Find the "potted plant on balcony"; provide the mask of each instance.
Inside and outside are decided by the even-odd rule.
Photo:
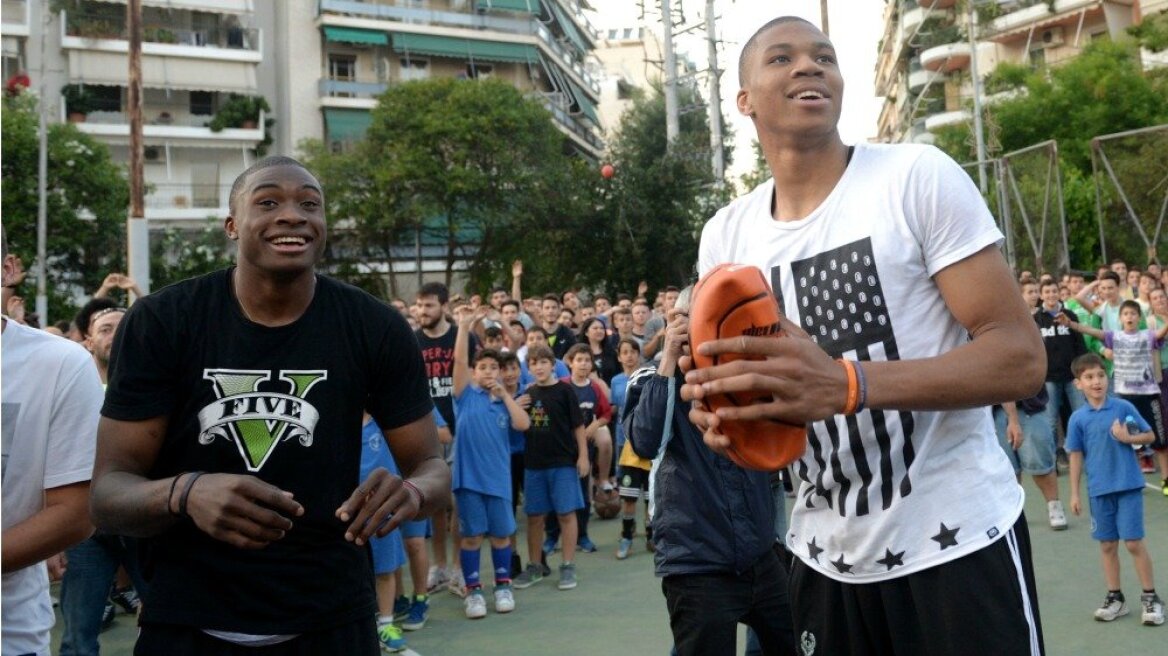
[[[219,109],[208,125],[212,131],[218,132],[226,128],[256,129],[261,111],[270,113],[271,109],[264,96],[246,96],[235,94],[230,94],[229,98]]]
[[[84,122],[87,114],[95,109],[95,102],[92,94],[83,84],[68,84],[62,88],[61,92],[69,122]]]

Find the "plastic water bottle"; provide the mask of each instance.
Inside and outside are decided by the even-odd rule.
[[[1124,424],[1129,435],[1135,435],[1142,432],[1138,424],[1132,415],[1128,415],[1125,417]]]

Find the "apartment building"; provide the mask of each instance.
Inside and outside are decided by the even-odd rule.
[[[259,109],[253,121],[215,121],[239,105],[234,96],[260,96],[259,76],[269,33],[259,27],[251,0],[142,0],[143,43],[142,47],[144,174],[147,186],[146,215],[153,227],[204,225],[209,216],[225,216],[230,183],[255,157],[255,149],[263,144],[265,112]],[[45,107],[51,121],[72,121],[80,131],[108,145],[115,161],[129,161],[129,122],[127,113],[128,43],[125,0],[43,2],[28,0],[2,0],[3,71],[6,81],[23,72],[30,78],[34,91],[45,87]]]
[[[277,92],[273,104],[282,121],[276,127],[279,150],[292,153],[303,138],[321,139],[338,149],[363,136],[378,95],[395,83],[437,76],[468,78],[500,77],[540,102],[550,111],[557,126],[573,149],[593,159],[599,158],[604,146],[599,134],[599,83],[587,64],[600,36],[585,16],[581,0],[297,0],[268,6],[277,33],[297,36],[277,41],[273,63]]]
[[[878,141],[932,143],[932,130],[970,120],[974,86],[971,71],[974,61],[983,80],[1002,62],[1032,66],[1057,65],[1074,57],[1093,39],[1126,39],[1126,29],[1146,16],[1168,9],[1168,0],[985,0],[975,3],[972,16],[958,0],[886,0],[883,31],[876,71],[876,90],[885,100],[878,121]],[[1145,52],[1145,65],[1156,65],[1158,58]],[[1006,96],[984,95],[983,100],[990,103]],[[976,46],[970,44],[970,30],[976,36]]]

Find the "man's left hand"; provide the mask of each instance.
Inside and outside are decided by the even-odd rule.
[[[406,486],[401,478],[390,473],[384,467],[378,467],[356,488],[350,497],[336,510],[336,516],[342,521],[350,523],[345,533],[345,539],[363,546],[372,536],[383,537],[404,522],[413,519],[420,508],[420,498]]]

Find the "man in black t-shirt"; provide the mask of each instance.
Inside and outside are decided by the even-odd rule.
[[[261,160],[241,174],[232,187],[226,234],[238,244],[237,266],[179,283],[139,300],[124,318],[115,341],[92,486],[92,516],[99,529],[148,539],[145,567],[152,575],[141,618],[136,655],[234,654],[241,646],[265,646],[265,654],[321,653],[378,654],[372,574],[365,544],[374,535],[384,536],[405,519],[429,514],[449,503],[450,472],[440,457],[423,364],[404,319],[376,298],[314,272],[327,239],[323,195],[319,182],[295,160],[279,157]],[[362,414],[367,410],[381,426],[405,480],[380,468],[359,482]]]

